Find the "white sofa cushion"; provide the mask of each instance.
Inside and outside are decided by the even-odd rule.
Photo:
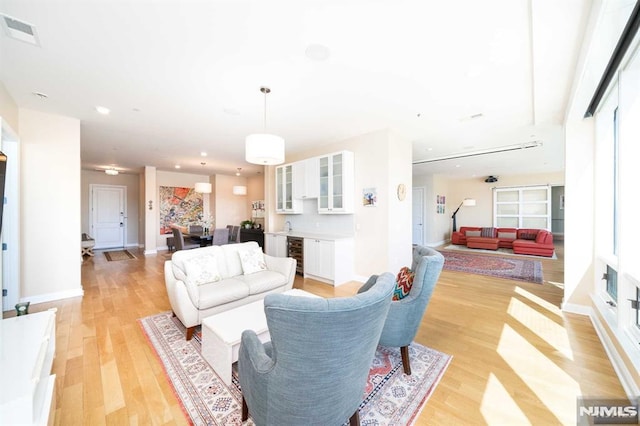
[[[248,242],[235,244],[228,244],[219,246],[222,250],[225,256],[226,266],[228,275],[223,277],[233,277],[243,275],[243,271],[242,266],[238,252],[240,251],[247,250],[254,247],[259,248],[258,244],[253,241]]]
[[[267,267],[264,259],[264,255],[262,251],[259,247],[251,247],[245,250],[239,250],[238,252],[240,259],[244,275],[248,275],[267,270]]]
[[[175,252],[172,256],[172,268],[176,279],[186,282],[186,278],[187,274],[185,266],[185,261],[204,255],[210,255],[215,256],[217,263],[217,270],[222,278],[233,276],[228,274],[227,261],[226,263],[225,255],[220,246],[208,246],[206,247],[198,248],[190,250],[182,250]]]
[[[197,305],[198,309],[202,310],[232,302],[245,298],[249,296],[249,286],[240,280],[235,278],[227,278],[212,285],[206,285],[198,287],[199,293],[199,301]]]
[[[218,259],[214,252],[208,252],[185,260],[184,265],[187,279],[190,284],[198,286],[219,281],[222,279],[222,278],[218,270]]]
[[[237,277],[238,280],[242,280],[248,287],[250,295],[266,292],[285,285],[289,278],[278,272],[267,270]]]

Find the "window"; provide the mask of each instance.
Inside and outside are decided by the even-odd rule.
[[[524,186],[522,187],[516,187],[494,188],[494,227],[500,227],[545,229],[549,230],[551,225],[551,186]]]
[[[618,126],[618,108],[615,108],[613,116],[613,165],[612,163],[613,173],[612,179],[613,181],[613,185],[611,189],[613,201],[612,202],[612,234],[613,254],[618,255],[618,211],[619,177],[618,173],[619,163],[619,149]]]
[[[617,271],[609,265],[607,265],[606,273],[604,277],[606,281],[606,291],[616,304],[618,300],[617,295],[618,297],[617,276]]]
[[[636,313],[635,318],[635,324],[637,329],[640,329],[640,288],[637,287],[635,288],[636,292],[636,296],[634,301],[632,301],[632,309],[634,309]]]

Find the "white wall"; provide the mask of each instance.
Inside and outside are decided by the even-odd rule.
[[[512,175],[499,176],[499,182],[491,183],[484,183],[484,177],[468,179],[450,179],[448,185],[449,190],[446,196],[446,207],[448,222],[449,236],[452,225],[451,216],[465,198],[472,198],[476,200],[476,206],[462,206],[456,217],[458,229],[462,226],[475,226],[488,227],[493,226],[493,188],[519,186],[542,185],[564,185],[564,174],[561,172],[551,173]]]
[[[139,176],[136,174],[120,174],[116,176],[110,176],[101,171],[87,170],[81,170],[81,231],[90,234],[89,226],[90,220],[90,213],[89,209],[90,199],[90,185],[95,184],[125,186],[127,194],[126,205],[126,225],[127,233],[125,236],[125,246],[139,246],[139,241],[138,237],[139,231],[139,204],[140,196],[139,192],[140,186]]]
[[[215,208],[213,212],[216,222],[216,228],[223,228],[229,225],[239,225],[244,220],[250,219],[251,215],[251,211],[249,207],[248,195],[234,195],[232,192],[233,186],[238,185],[248,186],[248,181],[246,177],[219,175],[215,175],[215,184],[212,195],[215,199]]]
[[[287,163],[334,152],[348,150],[354,152],[355,170],[355,181],[354,190],[355,214],[339,216],[311,214],[308,221],[304,216],[282,215],[275,214],[274,167],[267,167],[265,183],[267,214],[267,229],[275,231],[282,230],[285,220],[292,219],[298,224],[307,221],[305,227],[314,232],[325,233],[336,233],[336,228],[345,234],[350,226],[354,236],[354,270],[357,279],[363,280],[371,275],[389,271],[395,274],[402,266],[411,265],[411,143],[387,130],[383,130],[358,136],[336,143],[318,146],[310,150],[289,154],[286,159]],[[378,203],[376,207],[365,207],[361,203],[364,188],[376,188],[378,196]],[[407,198],[401,202],[396,198],[396,187],[401,182],[407,186]],[[305,212],[308,204],[308,200],[305,204]]]
[[[424,196],[423,205],[424,213],[423,240],[425,245],[430,246],[436,246],[441,245],[446,242],[449,238],[450,225],[452,212],[447,209],[443,215],[436,212],[437,201],[435,196],[442,195],[446,196],[448,192],[449,180],[443,176],[433,175],[417,175],[412,177],[412,184],[414,188],[420,187],[424,189]]]
[[[18,131],[19,125],[19,111],[17,106],[12,98],[6,89],[3,83],[0,80],[0,116],[14,131]]]
[[[82,295],[80,268],[81,264],[80,147],[80,121],[73,118],[47,114],[27,109],[20,109],[19,131],[22,152],[21,187],[22,212],[21,239],[21,299],[35,303]]]
[[[159,234],[159,186],[180,187],[185,187],[194,188],[196,182],[209,182],[209,176],[203,175],[192,174],[161,171],[156,171],[156,177],[155,196],[158,201],[154,207],[156,226],[155,224],[156,245],[158,249],[167,249],[166,238],[173,235],[170,234],[162,235]],[[203,194],[203,212],[205,218],[210,212],[210,195]]]

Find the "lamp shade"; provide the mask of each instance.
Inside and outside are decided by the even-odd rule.
[[[475,199],[467,198],[465,199],[464,199],[462,204],[465,206],[474,206],[476,205],[476,201]]]
[[[259,134],[252,134],[246,137],[245,154],[246,161],[253,164],[268,165],[276,165],[284,163],[285,157],[285,144],[283,138],[272,134],[261,133]]]
[[[195,192],[200,193],[211,193],[212,191],[212,187],[211,183],[203,182],[197,182],[195,185]]]
[[[233,194],[236,195],[246,195],[247,193],[247,187],[245,186],[240,185],[236,186],[233,186]]]

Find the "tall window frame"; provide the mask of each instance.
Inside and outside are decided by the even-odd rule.
[[[551,217],[552,213],[551,206],[551,185],[532,185],[530,186],[521,186],[493,188],[493,226],[507,228],[527,228],[551,230]]]

